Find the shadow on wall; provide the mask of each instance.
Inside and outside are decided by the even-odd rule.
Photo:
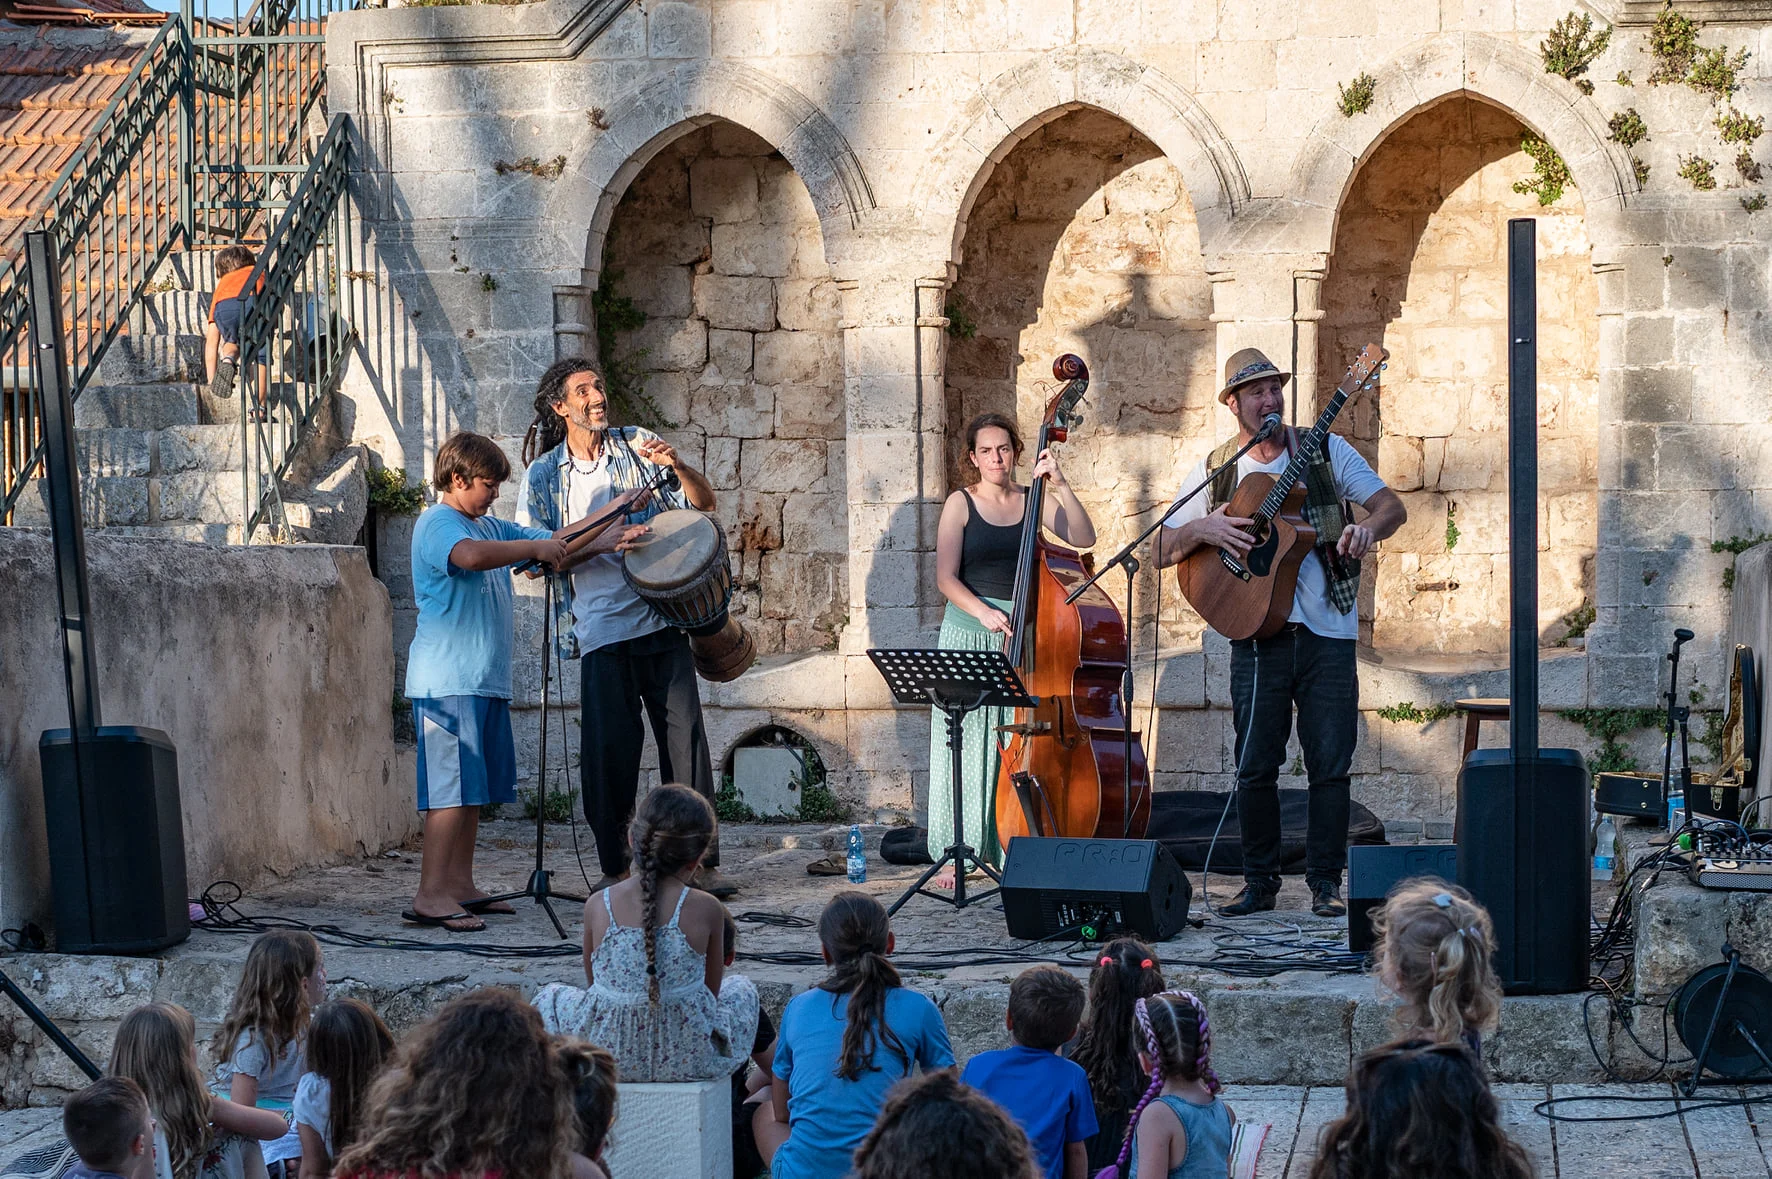
[[[1319,338],[1320,405],[1361,346],[1378,339],[1392,355],[1382,387],[1348,405],[1336,427],[1368,458],[1410,509],[1406,528],[1384,546],[1362,588],[1362,634],[1377,648],[1454,652],[1502,651],[1507,647],[1507,484],[1506,221],[1516,216],[1538,219],[1539,362],[1540,626],[1548,642],[1567,634],[1565,616],[1593,600],[1597,501],[1599,307],[1580,195],[1571,188],[1548,208],[1513,186],[1534,168],[1520,146],[1525,129],[1511,114],[1474,98],[1454,97],[1415,115],[1389,136],[1363,165],[1346,197],[1323,290],[1325,324]]]
[[[1091,366],[1091,381],[1082,423],[1059,454],[1064,469],[1098,528],[1098,553],[1112,553],[1174,497],[1182,474],[1230,424],[1214,404],[1216,352],[1211,303],[1194,215],[1180,173],[1152,142],[1117,117],[1087,108],[1066,114],[1036,131],[998,164],[968,214],[964,253],[950,298],[950,342],[946,372],[949,486],[967,486],[978,478],[963,456],[965,424],[982,411],[1005,412],[1017,420],[1031,448],[1045,403],[1056,389],[1051,363],[1063,352],[1077,352]],[[1202,626],[1169,582],[1163,593],[1164,642],[1197,642]],[[1138,582],[1137,614],[1149,618],[1157,584],[1154,566],[1147,562]],[[1105,586],[1118,602],[1123,584],[1114,573]],[[1026,454],[1023,477],[1035,456]]]

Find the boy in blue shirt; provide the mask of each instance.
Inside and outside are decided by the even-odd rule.
[[[615,551],[646,532],[643,527],[593,529],[568,544],[561,537],[591,522],[591,516],[554,531],[520,525],[488,514],[511,470],[508,458],[491,438],[460,431],[445,441],[436,458],[432,480],[440,500],[422,514],[412,532],[411,571],[419,615],[407,665],[406,694],[412,701],[418,741],[417,806],[424,815],[424,843],[418,892],[402,917],[409,922],[465,933],[485,928],[476,912],[511,912],[509,904],[488,902],[474,881],[473,855],[482,804],[515,801],[515,753],[511,722],[513,617],[510,566],[533,559],[559,570],[588,553]],[[597,513],[611,523],[639,503],[638,493],[629,493]]]
[[[967,1064],[960,1079],[1000,1105],[1026,1133],[1047,1179],[1088,1179],[1085,1141],[1098,1129],[1087,1075],[1082,1067],[1058,1055],[1058,1049],[1075,1035],[1085,1006],[1084,985],[1058,966],[1040,965],[1026,970],[1012,982],[1005,1023],[1015,1043],[1012,1048],[975,1055]]]
[[[64,1105],[63,1132],[80,1161],[67,1173],[69,1179],[154,1179],[156,1158],[155,1127],[145,1096],[139,1086],[129,1078],[103,1077],[72,1096]]]

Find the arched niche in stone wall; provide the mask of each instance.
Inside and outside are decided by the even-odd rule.
[[[646,319],[638,328],[616,331],[604,365],[615,362],[644,392],[649,411],[675,427],[662,429],[707,476],[718,494],[717,517],[726,532],[735,582],[734,610],[764,654],[832,648],[847,610],[848,541],[843,354],[837,291],[825,253],[824,209],[782,152],[759,135],[730,121],[697,119],[673,126],[666,142],[650,144],[643,165],[620,170],[626,178],[600,195],[609,213],[591,240],[601,248],[593,266],[605,300],[628,300]],[[589,206],[600,196],[580,183],[577,198]]]
[[[1454,95],[1415,112],[1366,155],[1339,208],[1337,235],[1322,288],[1323,320],[1318,337],[1319,403],[1327,397],[1352,356],[1368,341],[1382,342],[1392,359],[1379,387],[1346,406],[1338,426],[1409,506],[1409,521],[1372,560],[1361,595],[1362,631],[1381,650],[1500,653],[1508,648],[1506,222],[1513,217],[1537,218],[1539,325],[1540,626],[1548,642],[1567,635],[1569,617],[1594,599],[1597,498],[1599,320],[1584,191],[1572,188],[1549,207],[1513,188],[1533,170],[1519,143],[1527,128],[1509,112],[1478,98]]]
[[[980,412],[1004,412],[1017,420],[1030,447],[1053,382],[1052,362],[1059,353],[1076,352],[1090,364],[1092,380],[1082,422],[1059,453],[1062,465],[1098,528],[1098,551],[1111,552],[1151,519],[1149,513],[1174,498],[1179,473],[1211,446],[1215,407],[1215,335],[1197,220],[1181,171],[1157,144],[1123,120],[1090,107],[1059,112],[1017,142],[997,163],[965,212],[965,235],[948,305],[950,324],[945,373],[948,488],[977,480],[962,458],[965,424]],[[1185,637],[1172,633],[1184,614],[1171,579],[1163,602],[1173,638],[1197,639],[1201,623],[1188,611]],[[1148,618],[1152,572],[1142,575],[1139,613]],[[1035,455],[1029,453],[1019,469],[1023,482]]]
[[[1091,108],[1123,120],[1149,139],[1178,169],[1202,239],[1209,244],[1251,198],[1249,184],[1234,148],[1204,107],[1187,91],[1156,68],[1110,51],[1071,47],[1032,57],[989,81],[964,106],[931,155],[916,185],[915,207],[934,232],[951,224],[950,262],[960,264],[969,214],[998,164],[1044,125],[1080,109]]]

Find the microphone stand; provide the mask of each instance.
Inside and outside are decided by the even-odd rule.
[[[1243,456],[1282,427],[1277,423],[1265,426],[1222,464],[1208,472],[1201,482],[1172,503],[1161,516],[1102,565],[1097,571],[1067,594],[1065,602],[1071,604],[1106,575],[1116,565],[1124,569],[1126,582],[1126,614],[1127,658],[1121,686],[1121,703],[1123,715],[1123,750],[1124,792],[1127,802],[1123,815],[1123,837],[1128,836],[1134,810],[1131,781],[1132,711],[1134,670],[1133,582],[1141,566],[1134,553],[1139,546],[1168,521],[1173,514],[1211,484],[1223,471],[1234,468]]]

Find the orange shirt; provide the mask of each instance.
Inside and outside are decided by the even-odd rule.
[[[210,309],[210,318],[213,322],[215,305],[224,300],[239,297],[253,269],[252,265],[232,271],[220,278],[217,282]],[[263,287],[262,277],[258,289],[262,291]]]

